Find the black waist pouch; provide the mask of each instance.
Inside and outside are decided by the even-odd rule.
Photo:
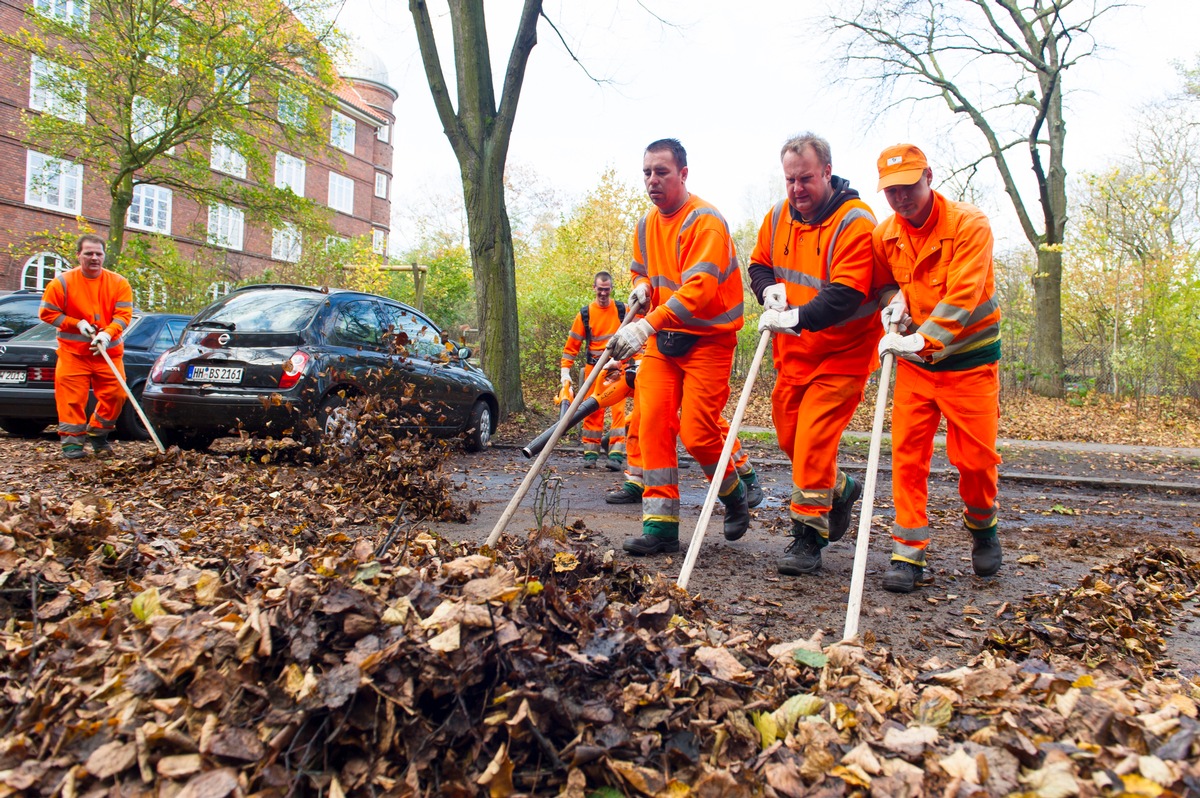
[[[681,357],[687,354],[700,338],[700,335],[674,331],[659,331],[656,335],[657,348],[662,354],[673,357]]]

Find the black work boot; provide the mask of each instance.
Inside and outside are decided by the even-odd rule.
[[[613,504],[632,504],[641,503],[643,491],[643,487],[634,483],[629,481],[625,481],[620,488],[607,493],[605,497],[606,503]]]
[[[747,531],[750,518],[746,488],[739,478],[737,485],[728,495],[720,498],[725,507],[725,513],[723,533],[726,540],[733,541],[740,539]]]
[[[678,537],[678,522],[668,522],[643,521],[643,534],[639,537],[627,538],[623,544],[623,550],[635,556],[642,556],[663,553],[678,552],[680,548]]]
[[[819,532],[811,527],[798,521],[793,521],[792,540],[787,547],[784,554],[777,562],[777,569],[780,574],[794,576],[817,573],[821,567],[821,553],[823,542]]]
[[[619,454],[609,454],[604,461],[605,466],[608,470],[616,472],[624,470],[625,464],[624,457]]]
[[[764,501],[764,492],[758,481],[756,472],[750,471],[749,473],[741,475],[741,479],[746,488],[747,507],[751,508],[756,508]]]
[[[90,442],[94,453],[97,457],[108,458],[115,456],[115,452],[111,444],[108,440],[107,434],[101,435],[89,434],[88,438]]]
[[[829,530],[829,541],[834,542],[840,540],[848,530],[854,504],[861,498],[863,491],[863,485],[847,475],[846,484],[840,497],[834,499],[828,516]]]
[[[975,574],[979,576],[992,576],[998,572],[1002,564],[1002,548],[993,526],[991,535],[973,534],[972,563]]]
[[[883,576],[883,586],[886,591],[898,593],[911,593],[918,587],[923,578],[924,568],[909,562],[900,560],[892,560],[888,569]]]

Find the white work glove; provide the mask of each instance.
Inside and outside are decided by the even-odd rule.
[[[799,308],[795,308],[788,310],[781,310],[773,309],[765,310],[760,317],[758,329],[760,334],[765,331],[784,334],[795,335],[799,334],[794,328],[798,322]]]
[[[925,348],[926,344],[925,338],[919,333],[904,335],[897,333],[887,333],[880,341],[878,351],[880,358],[889,353],[901,356],[914,354]]]
[[[563,367],[560,371],[560,381],[565,384],[572,384],[571,370],[567,367]]]
[[[785,286],[777,283],[766,288],[763,293],[763,307],[765,311],[769,311],[776,310],[781,311],[786,310],[788,305]]]
[[[885,333],[891,331],[891,324],[896,324],[898,330],[906,330],[912,324],[912,318],[908,311],[906,301],[902,291],[897,291],[891,301],[880,313],[880,317]]]
[[[101,331],[96,333],[91,342],[91,348],[92,352],[98,355],[107,349],[112,339],[110,334],[106,331]]]
[[[631,308],[636,306],[640,306],[640,310],[644,312],[649,306],[649,293],[648,286],[644,283],[640,283],[634,286],[627,301],[627,306]]]
[[[81,334],[90,337],[95,336],[97,332],[96,328],[91,323],[85,319],[81,319],[77,324],[77,328]]]
[[[645,344],[649,336],[656,331],[646,319],[640,319],[620,329],[613,335],[608,344],[608,348],[613,359],[624,360],[636,354]]]

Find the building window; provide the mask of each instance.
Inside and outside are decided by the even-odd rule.
[[[221,204],[209,205],[208,224],[208,242],[213,245],[240,251],[243,247],[244,219],[244,213],[241,209]]]
[[[330,144],[353,155],[355,149],[356,123],[353,119],[336,111],[332,111],[330,125]]]
[[[214,301],[230,293],[233,287],[231,283],[227,281],[212,282],[208,287],[207,292],[210,299]]]
[[[353,215],[354,197],[354,183],[352,179],[330,171],[329,177],[328,205],[333,209],[349,215]]]
[[[26,203],[32,205],[71,213],[77,215],[81,212],[81,199],[83,175],[83,165],[55,158],[30,150],[27,156]]]
[[[331,250],[339,250],[349,245],[350,239],[346,237],[335,235],[328,235],[325,239],[325,251],[328,252]]]
[[[279,88],[278,103],[278,119],[281,123],[296,127],[303,127],[306,121],[308,98],[293,88],[281,84]]]
[[[219,66],[214,69],[214,92],[219,93],[223,91],[228,91],[235,102],[246,104],[249,100],[249,76],[246,72],[233,76],[231,66]]]
[[[166,112],[155,103],[143,97],[135,95],[132,102],[131,111],[131,135],[134,143],[139,144],[163,137],[167,130],[168,124]],[[171,147],[167,153],[173,153],[175,147]]]
[[[86,100],[86,88],[76,77],[77,71],[34,55],[31,59],[30,84],[30,109],[52,114],[65,120],[83,124],[85,120]]]
[[[132,228],[161,233],[169,235],[171,231],[172,192],[168,188],[146,184],[135,184],[132,201],[127,214],[127,225]]]
[[[149,64],[165,71],[175,74],[177,70],[177,63],[179,55],[179,31],[171,25],[161,24],[151,33],[153,51],[148,54],[146,60]]]
[[[23,270],[21,288],[42,291],[60,273],[68,270],[73,267],[68,261],[60,256],[50,252],[41,252],[26,261]]]
[[[390,125],[385,124],[376,129],[376,136],[379,141],[386,143],[390,142]]]
[[[279,189],[289,189],[298,197],[305,197],[305,184],[306,164],[304,160],[279,151],[276,156],[275,175],[275,187]]]
[[[373,229],[372,234],[372,249],[374,253],[382,255],[386,254],[387,238],[387,233],[379,229]]]
[[[64,22],[74,23],[86,29],[90,18],[90,9],[87,0],[34,0],[34,8],[44,16]]]
[[[273,229],[272,244],[272,258],[293,263],[298,262],[301,255],[301,235],[296,225],[284,222],[282,227]]]
[[[209,163],[216,171],[242,178],[246,178],[246,157],[233,148],[234,140],[233,136],[228,133],[219,132],[213,134],[212,143],[212,157]]]
[[[388,195],[388,177],[385,173],[375,173],[375,196],[386,199]]]

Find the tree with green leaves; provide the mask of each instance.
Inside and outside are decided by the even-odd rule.
[[[1063,104],[1066,73],[1098,49],[1091,30],[1099,18],[1124,4],[1109,0],[882,0],[853,6],[853,12],[830,15],[831,27],[846,35],[842,65],[877,88],[882,95],[873,106],[880,117],[904,101],[938,103],[973,126],[986,144],[981,157],[958,168],[958,175],[972,175],[989,159],[996,167],[1026,239],[1036,253],[1037,267],[1033,275],[1036,317],[1031,388],[1044,396],[1063,395],[1062,255],[1067,219],[1067,182],[1064,164],[1066,125]],[[1036,181],[1032,190],[1023,185],[1024,175],[1031,171]]]
[[[304,229],[321,229],[325,211],[314,203],[271,185],[274,151],[282,146],[297,153],[324,148],[327,138],[321,131],[322,112],[330,106],[337,77],[331,61],[331,28],[322,21],[328,0],[94,0],[72,4],[35,0],[28,6],[26,27],[0,40],[30,55],[35,113],[26,114],[26,143],[50,156],[82,162],[102,177],[111,196],[107,264],[116,263],[123,249],[127,215],[138,184],[162,186],[204,203],[240,205],[250,218],[273,222],[286,220]]]

